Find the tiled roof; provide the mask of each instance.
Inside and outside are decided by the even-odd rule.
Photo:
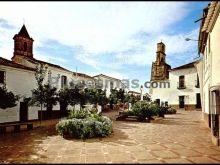
[[[169,70],[172,71],[182,69],[193,68],[196,61],[194,62],[192,62],[178,67],[171,69]]]
[[[220,11],[220,2],[216,1],[212,1],[210,4],[210,6],[208,8],[208,12],[203,25],[201,31],[204,32],[202,31],[210,32],[212,28],[212,24],[214,23],[216,18]]]
[[[204,53],[205,47],[207,40],[208,33],[211,32],[214,25],[217,19],[220,12],[220,2],[218,1],[212,1],[203,11],[203,18],[204,18],[201,23],[200,27],[199,36],[198,49],[198,53]]]
[[[93,77],[83,73],[77,73],[64,68],[58,65],[50,63],[44,61],[38,60],[34,58],[23,57],[32,63],[36,64],[39,63],[47,64],[49,66],[53,67],[66,71],[73,73],[75,76],[77,74],[79,76],[89,78],[93,78]]]
[[[17,68],[28,70],[35,71],[36,69],[28,67],[21,65],[9,60],[5,59],[1,57],[0,58],[0,65],[8,66],[12,67]]]
[[[49,66],[64,70],[70,72],[71,72],[71,71],[64,68],[58,65],[57,65],[43,61],[35,59],[36,58],[23,57],[30,62],[35,64],[40,63],[47,64]]]

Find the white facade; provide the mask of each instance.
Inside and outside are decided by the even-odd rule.
[[[160,99],[160,102],[167,102],[168,104],[177,108],[179,108],[179,97],[182,96],[184,97],[184,101],[185,107],[186,110],[191,108],[196,105],[196,94],[200,94],[200,88],[196,87],[197,79],[197,73],[196,68],[192,67],[188,68],[180,69],[176,69],[169,71],[169,80],[159,81],[158,81],[153,84],[151,84],[150,93],[153,102],[157,99]],[[179,79],[180,75],[185,77],[185,88],[181,89],[182,88],[178,89]]]
[[[220,73],[219,75],[220,67],[220,57],[219,55],[220,51],[219,47],[220,39],[220,1],[212,1],[207,8],[203,10],[203,15],[205,19],[201,23],[199,37],[199,53],[203,54],[201,61],[197,65],[198,72],[200,72],[201,85],[202,89],[203,118],[206,122],[207,126],[211,128],[211,132],[213,144],[220,145],[220,138],[219,134],[220,130]]]
[[[34,71],[12,67],[1,65],[0,66],[0,71],[4,71],[5,73],[5,81],[8,91],[12,91],[15,95],[19,95],[20,96],[20,100],[18,101],[16,106],[11,108],[5,109],[0,109],[0,123],[9,122],[19,121],[20,120],[19,116],[20,102],[24,100],[22,99],[25,97],[31,97],[32,93],[30,91],[36,87],[36,84],[34,75]],[[28,114],[28,120],[38,119],[38,107],[29,107]]]
[[[106,95],[108,98],[111,93],[111,89],[119,89],[124,87],[124,85],[120,79],[118,79],[111,77],[101,74],[93,77],[95,78],[93,79],[100,81],[100,82],[102,85],[102,90],[106,90]],[[125,91],[127,91],[127,88],[125,88]]]

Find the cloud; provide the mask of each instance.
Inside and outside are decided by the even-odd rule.
[[[2,18],[0,18],[0,28],[9,29],[14,29],[15,27],[15,26],[11,24],[6,20]]]
[[[23,19],[25,19],[25,23],[30,33],[35,40],[39,40],[43,38],[49,38],[57,40],[64,44],[72,46],[75,45],[82,45],[87,52],[92,54],[95,53],[100,53],[111,50],[112,51],[117,51],[121,49],[130,36],[141,30],[147,31],[149,33],[155,33],[162,32],[175,22],[180,20],[187,12],[187,3],[183,2],[174,3],[170,2],[122,2],[118,3],[112,2],[95,2],[91,3],[77,2],[62,2],[64,3],[54,2],[50,3],[44,2],[38,2],[34,3],[24,2],[20,3],[14,2],[1,2],[0,10],[0,14],[4,19],[8,20],[19,27],[23,23]]]
[[[71,66],[80,68],[81,73],[85,70],[89,73],[97,74],[101,73],[119,77],[136,77],[149,79],[151,66],[156,57],[156,44],[162,40],[166,45],[167,62],[176,66],[179,62],[175,63],[174,60],[182,61],[183,59],[191,60],[189,59],[195,52],[197,42],[185,42],[186,37],[197,39],[198,28],[190,28],[189,32],[175,30],[177,25],[181,25],[183,21],[192,10],[189,2],[177,2],[179,3],[168,2],[76,2],[0,2],[0,17],[15,27],[15,29],[7,29],[0,28],[1,37],[0,38],[0,56],[11,59],[13,50],[13,42],[12,38],[20,29],[23,23],[24,18],[25,24],[30,35],[34,40],[34,56],[40,59],[57,64],[62,63],[70,68]]]

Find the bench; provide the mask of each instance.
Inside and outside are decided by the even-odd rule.
[[[125,121],[127,119],[135,119],[136,121],[143,122],[150,122],[151,119],[147,119],[147,118],[144,119],[139,117],[135,115],[129,114],[123,111],[119,111],[119,114],[117,118],[116,117],[116,121],[120,121],[118,120],[123,121]]]
[[[9,127],[14,127],[14,132],[20,132],[21,128],[22,125],[26,125],[27,126],[27,130],[32,130],[33,128],[33,123],[13,123],[11,124],[4,124],[0,125],[0,134],[2,134],[6,133],[6,128]]]

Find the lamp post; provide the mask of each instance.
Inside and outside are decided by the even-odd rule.
[[[188,38],[185,38],[186,41],[191,41],[189,40],[194,41],[201,41],[199,40],[192,39]]]
[[[185,41],[198,41],[198,42],[202,40],[198,40],[189,38],[185,38]],[[200,57],[200,54],[198,54],[199,56],[193,59],[196,59]]]
[[[141,85],[140,89],[141,97],[141,101],[143,101],[143,85]]]

